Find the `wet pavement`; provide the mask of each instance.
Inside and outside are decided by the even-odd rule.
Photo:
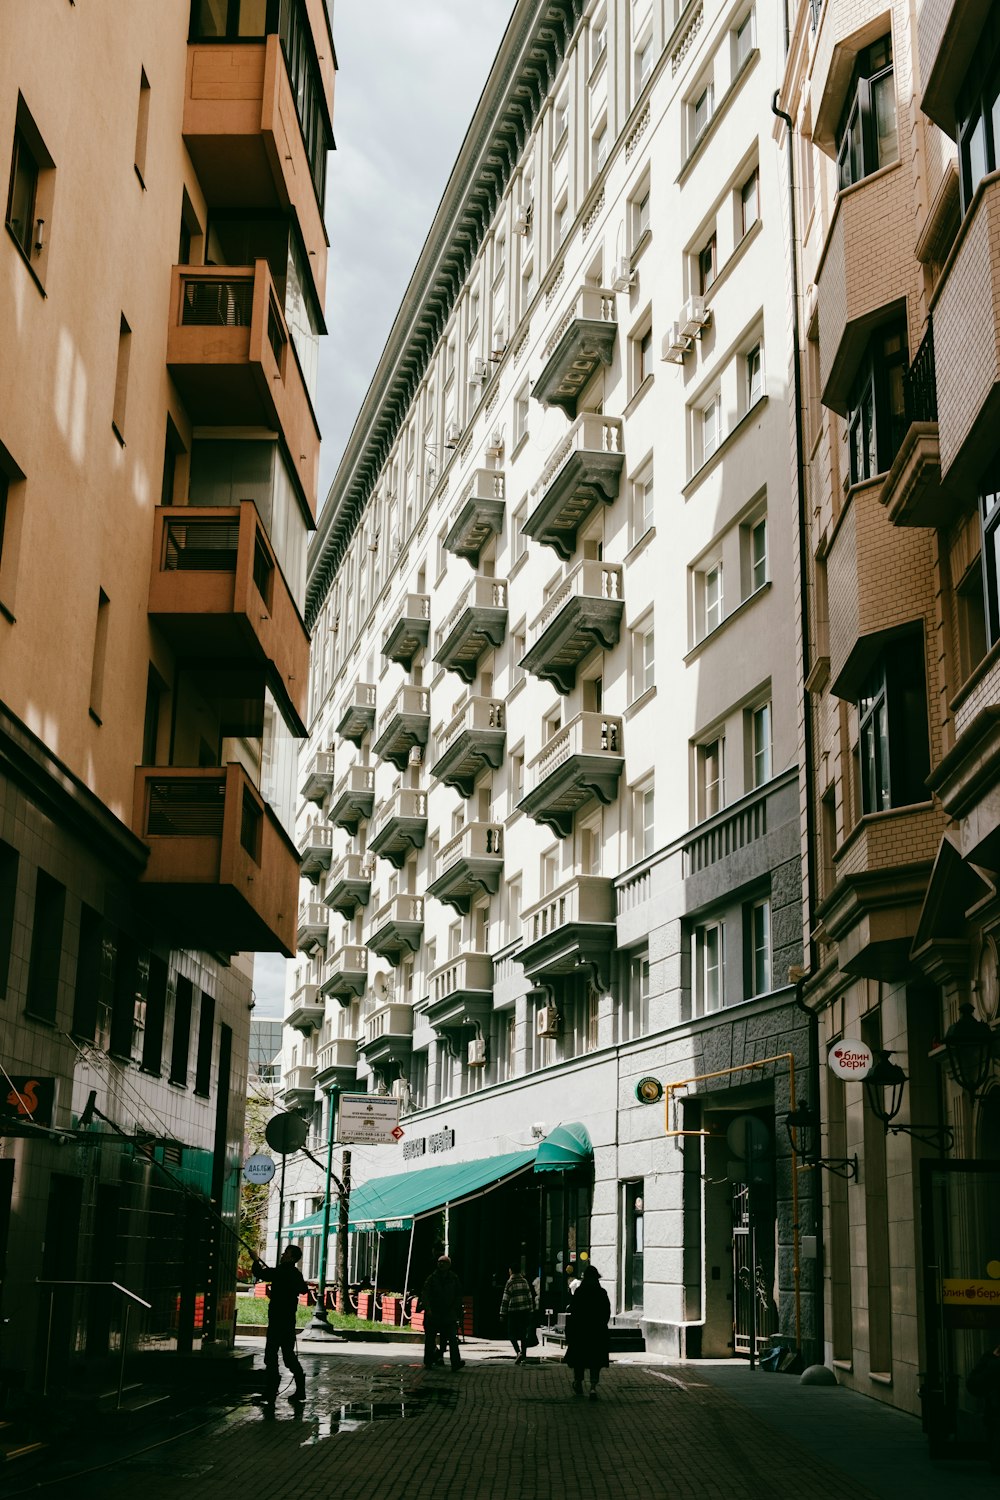
[[[74,1500],[190,1500],[261,1495],[270,1500],[387,1500],[399,1496],[454,1500],[480,1494],[494,1500],[540,1500],[577,1491],[592,1500],[632,1500],[636,1494],[680,1500],[765,1500],[794,1493],[798,1500],[897,1500],[936,1500],[943,1490],[973,1500],[997,1499],[998,1485],[980,1464],[930,1464],[918,1422],[845,1390],[800,1387],[794,1378],[761,1374],[736,1365],[668,1365],[641,1355],[622,1356],[604,1376],[597,1401],[573,1397],[568,1371],[555,1359],[535,1359],[516,1367],[509,1346],[469,1340],[464,1370],[424,1369],[413,1346],[299,1345],[309,1391],[304,1407],[290,1404],[288,1380],[272,1412],[246,1397],[210,1398],[97,1451],[57,1454],[28,1474],[0,1474],[0,1496],[72,1495]]]

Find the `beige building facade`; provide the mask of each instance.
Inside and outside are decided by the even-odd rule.
[[[0,26],[0,155],[5,173],[0,262],[0,1075],[0,1254],[3,1379],[13,1385],[99,1383],[120,1348],[188,1350],[233,1336],[236,1219],[255,950],[292,951],[298,871],[292,792],[297,738],[305,732],[308,638],[303,620],[306,550],[317,502],[319,432],[313,407],[327,252],[322,213],[336,58],[323,0],[193,0],[193,4],[96,6],[46,1],[5,7]]]
[[[978,4],[872,4],[829,1],[797,6],[781,103],[795,123],[791,145],[797,178],[795,241],[803,398],[799,436],[804,504],[803,762],[810,768],[805,787],[807,1002],[817,1018],[821,1056],[845,1041],[865,1044],[877,1063],[866,1084],[840,1080],[825,1066],[816,1124],[824,1155],[857,1174],[824,1173],[825,1349],[842,1382],[922,1415],[937,1451],[957,1451],[978,1439],[977,1406],[965,1392],[964,1375],[992,1339],[989,1290],[998,1287],[996,1192],[1000,1179],[1000,1099],[993,1045],[997,1010],[996,800],[997,602],[994,494],[997,242],[990,229],[997,162],[993,115],[1000,92],[995,7]]]

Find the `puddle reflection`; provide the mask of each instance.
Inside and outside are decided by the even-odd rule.
[[[453,1390],[429,1390],[393,1400],[356,1401],[334,1405],[326,1411],[316,1412],[314,1416],[315,1430],[305,1441],[306,1446],[345,1433],[359,1430],[375,1422],[409,1420],[417,1417],[432,1408],[449,1410],[455,1407],[458,1393]]]

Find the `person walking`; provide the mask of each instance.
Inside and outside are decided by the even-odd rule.
[[[601,1370],[609,1366],[609,1334],[608,1329],[611,1313],[609,1298],[600,1283],[599,1273],[594,1266],[589,1265],[583,1270],[580,1288],[572,1296],[567,1322],[567,1346],[564,1360],[573,1370],[573,1393],[580,1397],[583,1393],[584,1372],[589,1369],[590,1381],[590,1400],[597,1400],[597,1389]]]
[[[534,1333],[535,1319],[535,1298],[533,1290],[522,1273],[510,1267],[507,1281],[503,1291],[500,1309],[501,1321],[506,1320],[508,1336],[515,1350],[515,1363],[520,1364],[526,1361],[529,1336]]]
[[[278,1266],[270,1269],[258,1261],[253,1268],[256,1279],[268,1282],[269,1311],[264,1360],[264,1404],[273,1407],[277,1396],[280,1382],[278,1361],[279,1351],[287,1371],[294,1377],[295,1389],[289,1399],[294,1403],[304,1402],[306,1398],[304,1371],[295,1352],[296,1314],[300,1296],[309,1290],[299,1268],[302,1252],[300,1246],[288,1245],[282,1253]]]
[[[446,1341],[449,1350],[452,1370],[461,1369],[465,1363],[461,1356],[458,1343],[458,1326],[462,1313],[462,1292],[460,1280],[452,1269],[450,1258],[446,1255],[440,1255],[435,1269],[426,1280],[420,1295],[420,1304],[425,1313],[424,1330],[424,1367],[430,1368],[443,1360],[443,1348]],[[437,1336],[442,1335],[442,1360],[437,1355]]]

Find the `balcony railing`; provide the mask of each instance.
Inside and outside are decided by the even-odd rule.
[[[517,957],[529,978],[572,971],[588,963],[596,963],[600,982],[608,982],[607,961],[614,943],[616,910],[613,879],[607,877],[578,875],[551,892],[522,914],[522,948]]]
[[[341,706],[336,726],[337,733],[344,738],[350,740],[359,748],[364,737],[374,726],[376,703],[376,689],[374,685],[356,681]]]
[[[938,416],[936,378],[934,352],[933,326],[929,321],[927,331],[912,361],[904,373],[904,397],[907,422],[937,422]]]
[[[502,471],[476,469],[464,488],[452,513],[450,528],[444,540],[444,547],[454,555],[465,557],[473,567],[478,566],[481,551],[493,535],[499,535],[503,526],[505,503],[505,477]]]
[[[398,965],[405,950],[416,952],[421,945],[424,917],[424,897],[410,894],[396,894],[373,914],[367,936],[367,943],[370,950],[385,958],[394,965]]]
[[[551,682],[565,695],[575,686],[577,666],[597,647],[608,651],[618,643],[624,607],[622,567],[588,559],[574,567],[545,603],[531,625],[528,649],[521,664],[534,675]]]
[[[427,825],[427,794],[418,788],[399,787],[394,794],[376,807],[369,832],[368,846],[371,853],[386,859],[398,869],[404,864],[410,852],[424,847]]]
[[[583,412],[575,421],[567,434],[552,451],[532,492],[534,505],[522,528],[526,534],[551,547],[566,561],[575,551],[578,529],[599,505],[613,503],[618,494],[624,457],[621,419]]]
[[[308,825],[300,843],[301,872],[304,877],[316,881],[322,871],[329,869],[332,859],[333,837],[333,828],[327,823],[314,822]]]
[[[332,795],[329,813],[329,819],[332,824],[344,828],[352,837],[356,834],[359,822],[370,817],[374,803],[374,771],[372,767],[356,765],[350,767],[337,784]]]
[[[502,763],[506,739],[506,705],[502,700],[471,696],[437,737],[437,757],[430,771],[433,776],[460,791],[466,797],[471,795],[477,778],[484,767],[499,768]]]
[[[432,882],[428,887],[428,894],[464,914],[470,910],[473,898],[482,892],[497,894],[503,866],[504,830],[501,824],[476,821],[468,824],[440,848],[432,873]]]
[[[497,647],[503,642],[507,623],[508,597],[506,580],[477,575],[463,592],[441,627],[435,634],[435,661],[454,671],[469,685],[474,680],[479,659],[487,649]]]
[[[609,366],[612,362],[617,331],[617,307],[615,293],[585,285],[579,288],[573,301],[545,344],[542,354],[544,365],[532,390],[532,396],[546,406],[559,405],[570,418],[575,418],[579,396],[600,364]]]
[[[309,1033],[322,1025],[324,1016],[324,1005],[318,983],[307,982],[298,986],[290,998],[285,1018],[286,1024],[304,1033]]]
[[[370,896],[372,865],[369,855],[351,852],[341,858],[332,869],[325,899],[326,903],[346,918],[350,918],[359,907],[367,906]]]
[[[309,764],[301,789],[301,794],[304,799],[321,805],[334,783],[335,769],[335,758],[332,751],[317,751]]]
[[[572,831],[573,819],[578,808],[595,796],[604,805],[615,800],[624,763],[623,730],[621,718],[584,711],[554,735],[530,764],[531,785],[519,805],[533,819],[550,827],[562,838]]]
[[[317,946],[325,947],[328,940],[329,928],[329,910],[323,903],[308,900],[300,905],[298,917],[298,946],[302,952],[312,952]]]
[[[367,986],[369,955],[367,947],[355,944],[343,944],[328,954],[323,970],[322,990],[324,995],[334,998],[342,1005],[363,994]]]
[[[430,596],[425,594],[407,594],[390,613],[390,622],[383,635],[382,654],[404,666],[409,672],[414,657],[419,649],[428,643],[430,628]]]
[[[320,1047],[317,1053],[316,1081],[322,1085],[335,1074],[345,1073],[352,1077],[356,1072],[357,1063],[358,1043],[356,1038],[338,1037],[330,1040]]]
[[[411,750],[427,743],[430,725],[430,694],[426,688],[406,684],[399,689],[378,721],[375,733],[374,751],[379,758],[391,761],[401,771],[406,767]]]
[[[413,1011],[411,1005],[404,1003],[391,1003],[375,1009],[365,1022],[365,1034],[364,1045],[366,1050],[389,1038],[403,1039],[412,1037],[413,1023]]]
[[[308,1103],[312,1098],[315,1090],[316,1068],[314,1064],[301,1064],[287,1069],[282,1080],[281,1091],[286,1100],[293,1103]]]

